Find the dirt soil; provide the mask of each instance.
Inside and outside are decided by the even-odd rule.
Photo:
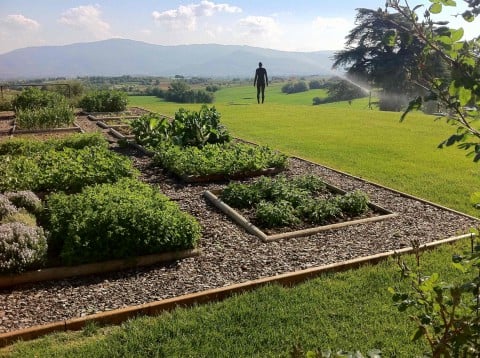
[[[477,226],[479,222],[473,218],[414,199],[364,181],[297,158],[290,158],[286,176],[294,176],[308,173],[318,175],[328,182],[345,190],[359,189],[367,193],[373,202],[399,215],[390,219],[326,231],[308,237],[288,239],[266,243],[246,232],[208,202],[202,195],[205,190],[223,189],[225,182],[194,184],[185,184],[165,174],[162,169],[153,166],[150,158],[137,149],[129,148],[123,149],[117,146],[114,139],[110,137],[112,149],[129,156],[142,173],[141,179],[155,186],[178,203],[181,208],[196,217],[203,229],[200,245],[202,255],[166,264],[105,274],[25,285],[0,291],[0,333],[115,309],[133,305],[137,305],[213,288],[217,288],[256,279],[357,258],[407,247],[413,239],[425,243],[466,233],[470,227]],[[76,121],[84,130],[106,132],[81,115]]]

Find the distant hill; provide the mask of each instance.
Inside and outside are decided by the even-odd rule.
[[[111,39],[97,42],[70,44],[72,45],[31,47],[19,49],[0,55],[0,79],[91,76],[149,75],[150,76],[172,76],[177,75],[211,77],[252,77],[259,60],[267,68],[269,76],[310,75],[328,75],[332,64],[333,51],[305,52],[288,52],[247,46],[219,45],[212,44],[196,45],[165,46],[124,39]]]

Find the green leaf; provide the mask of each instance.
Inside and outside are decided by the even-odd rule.
[[[456,29],[458,30],[451,29],[451,34],[450,36],[453,42],[459,41],[464,35],[464,31],[463,28]]]
[[[429,11],[433,14],[437,14],[441,13],[443,7],[442,4],[438,3],[435,3],[430,6]]]
[[[471,90],[464,87],[460,87],[458,90],[458,96],[460,103],[461,106],[466,106],[470,100],[472,96],[472,92]]]

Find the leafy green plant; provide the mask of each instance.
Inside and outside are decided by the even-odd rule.
[[[232,183],[226,186],[221,195],[221,200],[235,208],[255,208],[255,219],[264,227],[286,226],[298,224],[302,221],[323,225],[346,216],[355,216],[365,213],[368,209],[368,198],[366,194],[360,191],[355,191],[342,195],[336,196],[329,192],[325,183],[319,178],[312,175],[308,175],[291,178],[280,175],[274,178],[262,177],[250,184]]]
[[[119,112],[123,111],[127,108],[128,102],[128,98],[127,93],[113,90],[97,90],[88,93],[82,97],[82,98],[79,102],[79,106],[88,112]]]
[[[75,264],[127,257],[192,248],[196,246],[200,236],[200,224],[191,216],[181,211],[178,205],[154,188],[135,179],[122,179],[115,183],[86,187],[81,193],[70,195],[59,193],[50,195],[47,201],[49,229],[51,233],[50,242],[53,251],[58,251],[65,264]]]
[[[323,225],[334,219],[342,216],[342,210],[337,204],[337,200],[318,200],[310,199],[300,205],[299,210],[303,217],[310,222]]]
[[[66,104],[67,102],[66,98],[60,94],[55,92],[49,91],[40,90],[39,88],[32,87],[28,87],[15,97],[12,102],[12,105],[15,111],[21,110],[45,108],[51,108],[60,105]]]
[[[153,113],[149,113],[144,115],[139,118],[135,119],[130,122],[130,126],[132,127],[132,132],[135,136],[135,140],[141,145],[148,147],[156,147],[161,143],[169,139],[169,127],[170,125],[167,118],[157,114]]]
[[[73,108],[67,103],[60,103],[52,107],[17,109],[16,114],[16,123],[20,129],[42,129],[63,127],[70,126],[74,123],[75,117]]]
[[[293,206],[289,201],[283,200],[279,200],[274,202],[261,201],[256,205],[255,218],[259,222],[261,226],[268,228],[288,226],[294,225],[300,223],[300,219],[295,215],[295,210]]]
[[[108,148],[108,143],[104,136],[100,133],[84,133],[80,134],[73,134],[62,139],[50,139],[44,140],[28,139],[14,138],[0,142],[0,155],[24,155],[28,156],[47,151],[51,149],[59,151],[65,148],[80,149],[87,147],[99,147]]]
[[[355,190],[347,193],[344,195],[337,197],[337,204],[341,211],[348,215],[353,216],[361,215],[368,210],[368,196],[363,192],[359,190]]]
[[[263,198],[262,192],[256,189],[254,186],[246,184],[240,183],[230,183],[222,192],[221,196],[223,201],[234,207],[242,209],[245,208],[249,208],[256,204],[260,202]]]
[[[284,169],[288,164],[286,155],[266,147],[259,147],[238,143],[226,143],[222,144],[207,144],[203,148],[191,147],[182,148],[174,145],[165,144],[156,148],[155,151],[154,161],[171,172],[179,176],[188,175],[198,176],[218,174],[223,175],[231,175],[256,171],[268,168],[273,168]]]
[[[52,149],[32,155],[3,155],[0,162],[0,191],[10,190],[53,191],[59,190],[71,192],[77,192],[85,186],[100,183],[114,182],[123,177],[129,177],[138,175],[138,171],[134,169],[132,161],[128,158],[115,153],[103,147],[92,146],[79,149],[64,147],[62,151]]]
[[[175,114],[174,120],[171,123],[169,130],[171,138],[174,144],[184,147],[189,146],[195,146],[200,148],[204,146],[208,143],[224,143],[229,142],[231,138],[225,126],[220,123],[220,115],[214,107],[210,108],[204,104],[198,112],[187,110],[181,107]]]
[[[471,243],[471,251],[461,255],[452,255],[453,266],[461,272],[461,282],[451,283],[442,282],[438,273],[433,273],[427,276],[421,272],[420,263],[420,246],[418,242],[411,243],[415,250],[416,268],[411,270],[400,258],[398,262],[402,276],[410,280],[411,284],[409,292],[401,291],[389,287],[394,302],[400,312],[413,311],[409,318],[416,324],[417,328],[412,337],[413,341],[424,338],[432,351],[427,356],[438,357],[478,357],[480,353],[480,246],[472,236]]]

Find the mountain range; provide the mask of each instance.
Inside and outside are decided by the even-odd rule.
[[[291,52],[247,46],[207,44],[166,46],[125,39],[110,39],[101,41],[57,46],[28,47],[11,51],[0,55],[0,80],[57,77],[100,76],[142,75],[147,76],[173,76],[177,75],[219,78],[252,77],[259,62],[263,63],[268,72],[269,77],[280,76],[330,75],[334,51],[301,52]]]

